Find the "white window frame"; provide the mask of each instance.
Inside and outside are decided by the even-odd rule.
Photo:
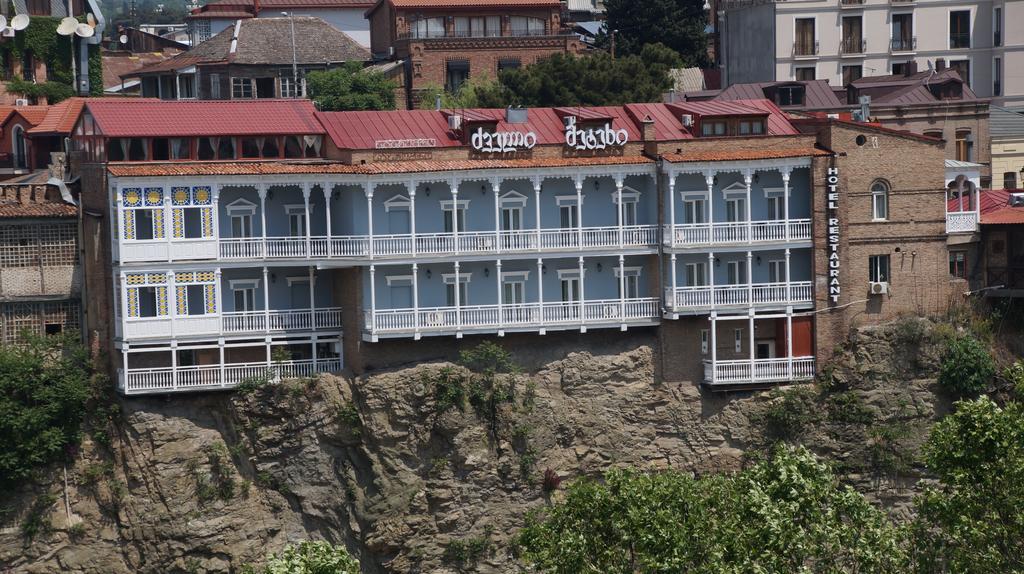
[[[391,275],[385,277],[386,283],[388,287],[399,286],[411,286],[413,282],[413,275]]]
[[[306,208],[305,204],[287,204],[283,206],[289,219],[289,237],[305,237],[307,230],[305,229],[306,223]],[[301,216],[301,223],[302,233],[299,235],[291,235],[292,229],[293,217],[297,216]],[[314,208],[314,204],[309,204],[309,214],[312,215]]]
[[[873,281],[871,277],[874,274],[876,282],[891,283],[892,279],[891,275],[892,271],[892,262],[889,254],[869,255],[869,281]],[[880,263],[883,260],[887,261],[886,270],[890,276],[886,277],[881,273],[882,269]]]
[[[411,208],[411,202],[410,198],[404,195],[398,194],[383,202],[383,204],[386,213],[393,211],[409,211]]]
[[[725,188],[722,191],[726,206],[725,210],[726,220],[728,217],[730,203],[738,203],[741,208],[737,210],[737,216],[741,219],[737,219],[729,223],[745,223],[747,215],[746,197],[747,193],[745,184],[737,182]]]
[[[499,224],[502,231],[513,231],[522,230],[524,225],[524,211],[527,201],[527,197],[514,191],[510,191],[499,197],[499,203],[500,219]],[[511,224],[517,219],[518,226],[514,227]],[[507,220],[509,224],[507,228],[505,225]],[[516,214],[514,218],[512,214]]]
[[[235,307],[234,312],[251,312],[256,311],[256,292],[259,288],[260,283],[260,279],[239,279],[237,280],[228,280],[229,288],[232,292],[232,300]],[[252,309],[241,309],[237,308],[237,294],[244,291],[250,292],[249,299],[251,297]]]
[[[770,213],[770,220],[775,221],[785,220],[785,188],[763,188],[763,192],[770,210],[771,205],[777,202],[777,208],[776,213]],[[782,212],[782,217],[778,218],[774,217],[779,213],[777,212]]]
[[[820,47],[819,35],[820,33],[820,28],[817,24],[817,17],[814,15],[799,14],[801,15],[794,15],[792,21],[792,27],[793,31],[792,44],[797,44],[797,31],[796,20],[812,20],[814,24],[814,42]],[[798,57],[814,57],[812,56],[795,56]]]
[[[726,262],[727,270],[727,285],[747,285],[750,279],[746,277],[747,271],[747,266],[746,261],[734,261],[736,260]],[[734,275],[738,282],[735,283],[728,281],[730,275]]]
[[[232,233],[232,237],[242,237],[249,238],[254,237],[254,216],[256,212],[256,205],[244,199],[241,198],[226,206],[226,212],[229,217]],[[235,235],[235,227],[236,219],[240,219],[244,225],[248,228],[248,233],[244,235]]]
[[[529,276],[529,271],[512,271],[510,272],[503,272],[501,275],[502,295],[504,304],[520,304],[525,303],[526,297],[526,286]],[[505,296],[505,289],[507,285],[518,285],[519,295],[522,295],[522,301],[510,301]]]
[[[890,189],[889,185],[881,181],[877,181],[871,184],[871,200],[872,222],[881,222],[889,220],[889,201]],[[879,205],[879,198],[881,198],[884,206],[884,213],[880,214]],[[883,189],[879,191],[874,188],[880,185]]]
[[[776,260],[771,260],[767,261],[769,274],[769,283],[785,283],[786,279],[786,261],[783,259],[778,259]],[[773,267],[775,270],[775,279],[774,282],[771,278],[773,271]]]
[[[953,50],[951,43],[951,13],[955,11],[960,12],[967,11],[969,14],[968,28],[969,32],[969,48],[955,48],[958,50],[966,50],[975,49],[975,40],[973,34],[972,28],[976,21],[975,7],[965,7],[960,6],[947,8],[946,19],[945,17],[947,50]],[[957,58],[961,60],[968,58]],[[973,64],[972,67],[972,74],[973,72]]]
[[[254,99],[257,97],[255,83],[252,78],[231,77],[231,100],[238,99],[244,100],[249,99]],[[236,80],[238,83],[239,91],[244,94],[244,87],[242,83],[248,83],[250,95],[248,96],[242,95],[236,96]]]
[[[626,288],[625,293],[627,299],[632,299],[639,298],[640,294],[640,288],[639,281],[643,267],[636,267],[614,268],[614,275],[617,281],[617,286],[625,284]],[[630,290],[630,283],[632,283],[636,293],[635,297],[628,296]],[[622,281],[618,281],[621,275],[620,271],[624,272],[625,275]]]
[[[700,221],[693,222],[693,224],[702,224],[707,223],[707,215],[708,195],[706,191],[681,191],[680,195],[682,206],[684,224],[686,224],[687,215],[690,214],[696,215],[699,211],[699,217],[693,217],[692,219],[700,219]],[[699,203],[700,209],[695,208]]]
[[[687,281],[689,287],[700,287],[709,286],[708,267],[707,262],[692,262],[684,264],[684,276]],[[689,285],[689,279],[691,275],[690,269],[693,268],[693,276],[695,280],[699,277],[702,283]]]

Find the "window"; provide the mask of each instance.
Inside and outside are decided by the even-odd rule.
[[[889,186],[884,182],[878,181],[873,183],[871,188],[872,202],[872,218],[876,221],[883,221],[888,219],[889,210],[888,206]]]
[[[887,282],[891,279],[889,274],[890,266],[890,257],[887,253],[886,255],[873,255],[869,257],[869,282]]]
[[[545,19],[540,18],[519,16],[510,16],[511,35],[516,36],[531,36],[544,35],[546,31]]]
[[[863,74],[863,69],[862,65],[844,65],[842,68],[842,84],[845,86],[861,78]]]
[[[234,312],[250,312],[256,310],[255,303],[255,286],[251,284],[246,286],[233,287]]]
[[[499,74],[504,71],[509,70],[517,69],[521,67],[521,61],[517,58],[499,58],[497,66],[497,71]]]
[[[706,355],[709,351],[709,330],[703,329],[701,332],[701,354]]]
[[[200,43],[205,41],[211,37],[211,23],[209,19],[197,19],[187,22],[190,29],[190,34],[193,38],[192,45],[197,45]]]
[[[286,211],[288,215],[289,225],[289,233],[291,237],[304,237],[306,234],[306,212],[304,206],[286,206]]]
[[[785,208],[785,202],[782,189],[778,191],[772,190],[765,190],[768,208],[768,212],[767,216],[769,220],[779,221],[786,219]]]
[[[1017,173],[1013,171],[1009,171],[1003,173],[1003,189],[1017,189]]]
[[[620,298],[631,299],[635,299],[639,297],[639,279],[640,273],[639,269],[624,269],[624,275],[620,274],[619,268],[616,268],[614,273],[617,281],[617,293]]]
[[[252,80],[248,78],[231,78],[232,90],[232,99],[252,99],[254,96],[254,89]]]
[[[211,99],[221,99],[221,91],[220,74],[216,73],[210,73],[209,76],[210,89],[209,92]]]
[[[455,229],[454,223],[457,223],[458,229],[461,232],[466,230],[466,213],[468,206],[468,201],[460,200],[457,207],[457,222],[453,222],[453,207],[451,201],[440,202],[442,207],[445,233],[453,233]]]
[[[805,87],[802,85],[795,85],[791,86],[784,86],[777,88],[775,100],[779,106],[798,106],[803,105],[805,93]]]
[[[563,302],[578,302],[580,299],[580,278],[578,272],[570,272],[566,273],[560,273],[561,295]]]
[[[959,129],[955,131],[956,154],[956,159],[960,161],[964,161],[968,162],[972,161],[973,153],[973,138],[970,130],[963,129]]]
[[[943,139],[944,138],[942,130],[928,130],[923,132],[923,135],[939,139]]]
[[[727,263],[727,283],[731,285],[742,285],[747,283],[746,273],[747,269],[747,261],[731,261]]]
[[[283,72],[280,78],[280,92],[282,98],[303,98],[306,94],[305,78],[300,76],[297,81],[290,71]]]
[[[999,47],[1002,45],[1002,7],[995,7],[993,10],[993,47]]]
[[[22,78],[28,82],[35,82],[35,59],[32,50],[29,49],[24,51],[22,59]]]
[[[970,48],[970,10],[958,10],[950,12],[949,39],[949,46],[951,49]]]
[[[706,223],[706,206],[707,202],[704,196],[687,195],[683,195],[683,223],[688,224],[699,224]]]
[[[472,275],[468,273],[460,273],[458,284],[458,306],[464,306],[468,305],[468,284]],[[456,289],[455,274],[444,275],[444,281],[446,285],[446,296],[447,306],[452,307],[456,306]]]
[[[579,225],[576,201],[576,197],[557,198],[560,215],[560,229],[574,229]]]
[[[627,227],[637,225],[637,196],[628,196],[623,193],[621,212],[622,219],[621,224]],[[618,225],[619,211],[616,208],[616,219]]]
[[[726,222],[743,222],[747,220],[746,215],[746,202],[745,197],[739,196],[734,196],[730,197],[726,196]]]
[[[949,63],[949,68],[957,71],[959,76],[963,81],[965,85],[970,86],[971,84],[971,80],[970,61],[966,59],[962,60],[951,60]]]
[[[786,279],[786,264],[785,260],[772,260],[768,262],[769,278],[769,283],[785,283]]]
[[[892,14],[892,27],[891,50],[895,52],[902,51],[911,51],[916,48],[915,43],[913,27],[913,14],[909,13]]]
[[[812,81],[816,79],[816,68],[812,66],[813,67],[799,67],[795,68],[795,80],[800,81]]]
[[[951,276],[956,278],[967,279],[966,260],[966,251],[949,251],[949,271]]]
[[[993,96],[999,96],[1001,95],[1002,82],[1002,58],[996,56],[993,60]]]
[[[523,210],[526,203],[526,197],[514,192],[509,192],[500,198],[501,216],[501,230],[506,231],[522,230],[523,226]]]
[[[468,82],[470,75],[470,64],[468,60],[449,60],[446,64],[446,82],[445,89],[453,93],[458,91],[464,83]]]
[[[277,86],[276,83],[276,78],[272,77],[263,77],[254,79],[255,89],[255,96],[258,98],[274,98]]]
[[[736,353],[741,353],[743,345],[743,329],[734,329],[734,349]]]
[[[128,161],[144,161],[148,159],[148,149],[147,140],[143,138],[130,138],[128,141]]]
[[[764,122],[761,120],[741,120],[739,123],[739,135],[759,135],[764,133]]]
[[[815,40],[815,18],[797,18],[795,21],[795,32],[794,55],[799,56],[807,56],[817,54],[817,43]]]
[[[862,16],[848,16],[842,18],[842,37],[840,49],[840,53],[845,54],[860,54],[864,52],[864,43],[862,21]]]
[[[723,136],[727,134],[727,123],[724,121],[702,121],[702,136]]]
[[[177,77],[178,87],[178,99],[196,99],[195,78],[195,74],[184,74]]]
[[[909,62],[892,62],[891,73],[894,75],[907,75],[909,68]]]
[[[413,38],[437,38],[445,36],[445,26],[443,17],[436,17],[432,18],[425,18],[414,21],[411,26],[411,34]]]
[[[137,289],[138,305],[138,317],[149,318],[158,316],[157,309],[157,288],[153,287],[141,287]]]
[[[708,285],[707,268],[707,262],[699,262],[697,263],[687,263],[685,266],[685,277],[686,285],[691,287],[704,286]]]
[[[528,274],[524,272],[515,272],[513,273],[503,274],[502,302],[505,304],[521,304],[525,303],[525,284]]]

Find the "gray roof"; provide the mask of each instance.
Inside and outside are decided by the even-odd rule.
[[[271,65],[290,66],[292,62],[292,18],[252,18],[240,20],[237,44],[232,52],[231,47],[235,26],[230,26],[206,41],[185,52],[154,66],[144,68],[131,75],[160,72],[178,69],[195,64],[218,63],[249,65]],[[300,65],[308,65],[370,60],[370,52],[347,35],[321,19],[315,17],[295,16],[294,20],[295,48],[295,60]]]
[[[1024,112],[1007,109],[999,107],[991,106],[989,122],[990,136],[993,138],[1024,138]]]

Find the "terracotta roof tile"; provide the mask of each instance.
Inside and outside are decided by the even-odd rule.
[[[668,161],[674,163],[720,161],[727,161],[773,159],[805,157],[822,157],[831,155],[831,152],[817,148],[801,147],[803,148],[779,148],[764,150],[708,150],[678,154],[664,154],[664,158]]]
[[[21,116],[26,122],[32,126],[36,126],[44,120],[48,111],[49,106],[41,105],[33,105],[29,106],[16,106],[4,123],[17,115]]]
[[[77,212],[75,206],[61,203],[26,204],[8,203],[0,203],[0,218],[6,219],[17,218],[56,218],[75,217]]]
[[[47,106],[47,112],[42,121],[26,132],[32,135],[70,134],[85,104],[85,98],[72,97],[52,106]]]
[[[332,162],[203,162],[134,163],[108,164],[108,174],[119,177],[147,177],[193,175],[276,175],[299,174],[337,174],[372,175],[453,171],[465,171],[479,169],[502,169],[612,165],[653,165],[655,161],[644,157],[627,157],[565,158],[497,160],[468,160],[381,162],[372,164],[351,165]]]

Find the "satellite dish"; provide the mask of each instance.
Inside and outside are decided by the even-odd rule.
[[[28,26],[30,22],[30,17],[26,14],[17,14],[11,19],[10,23],[10,27],[14,29],[19,31],[24,29]]]
[[[7,21],[5,16],[1,15],[0,16],[0,30],[1,30],[6,27],[7,27]]]
[[[122,44],[127,44],[129,39],[127,35],[123,34],[119,36],[119,42]]]
[[[69,36],[75,33],[77,26],[78,28],[79,22],[73,17],[63,18],[57,28],[57,34],[64,36]]]
[[[96,25],[96,21],[92,13],[88,13],[86,16],[86,23],[91,27],[95,28]]]
[[[78,36],[85,38],[91,37],[95,34],[93,27],[86,23],[81,23],[76,26],[74,33]]]

